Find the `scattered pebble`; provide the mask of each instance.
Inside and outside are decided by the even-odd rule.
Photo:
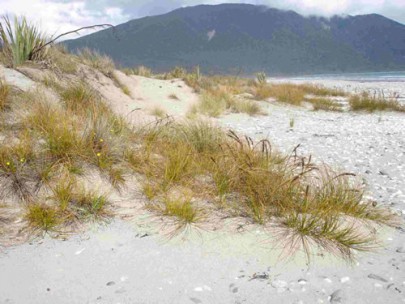
[[[204,284],[203,289],[207,291],[212,291],[212,288],[206,285],[205,286]]]
[[[401,246],[403,247],[398,247],[396,250],[397,253],[405,253],[405,246]]]
[[[260,280],[267,280],[269,279],[269,275],[267,273],[263,272],[264,273],[254,273],[250,279],[249,281],[257,279]]]
[[[113,281],[111,281],[105,284],[108,286],[112,286],[115,285],[115,282]]]
[[[81,249],[75,252],[75,255],[79,255],[86,249],[84,248]]]
[[[340,282],[343,283],[349,282],[350,280],[350,278],[348,277],[345,277],[341,278]]]
[[[335,291],[328,297],[330,303],[345,303],[343,302],[345,298],[344,292],[340,289],[339,289]]]
[[[126,289],[123,287],[121,287],[114,292],[117,294],[122,294],[126,292]]]
[[[276,281],[272,281],[271,284],[272,287],[276,288],[277,292],[281,293],[287,290],[288,288],[288,283],[286,281],[278,280],[274,280]]]
[[[389,281],[384,278],[378,275],[374,274],[370,274],[369,273],[368,278],[384,282],[388,282]]]

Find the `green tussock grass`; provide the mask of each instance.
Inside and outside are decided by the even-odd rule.
[[[37,203],[33,203],[28,206],[25,216],[25,219],[28,221],[29,225],[34,231],[49,232],[55,231],[60,224],[60,216],[56,207],[49,206],[45,204]]]
[[[190,198],[186,196],[182,197],[177,197],[171,198],[166,196],[161,203],[157,204],[150,204],[148,207],[150,210],[159,214],[173,219],[176,225],[174,233],[178,232],[190,226],[199,222],[203,219],[203,211],[193,205]]]
[[[390,111],[405,112],[405,106],[400,104],[397,100],[387,100],[382,97],[374,97],[369,94],[365,92],[360,95],[354,95],[350,97],[349,102],[352,111],[364,111],[368,112],[383,111]]]

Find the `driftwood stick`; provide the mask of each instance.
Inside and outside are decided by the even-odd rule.
[[[43,49],[45,47],[53,43],[57,40],[64,36],[75,33],[77,33],[80,31],[87,29],[92,29],[100,27],[104,28],[106,27],[110,27],[114,28],[115,27],[111,24],[99,24],[97,25],[87,26],[79,28],[75,30],[70,31],[63,33],[52,39],[46,43],[40,46],[36,49],[32,50],[31,55],[32,56],[36,53]]]

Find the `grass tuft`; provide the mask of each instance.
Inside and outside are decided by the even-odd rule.
[[[34,230],[38,230],[46,232],[51,232],[55,230],[60,224],[60,216],[57,208],[43,204],[37,203],[28,204],[28,208],[26,212],[25,217],[28,222],[30,227]]]
[[[169,99],[175,100],[179,100],[179,99],[176,94],[171,94],[167,97],[169,97]]]
[[[1,80],[0,81],[0,111],[3,111],[8,107],[9,103],[10,87],[6,83]]]
[[[144,66],[138,66],[138,67],[131,69],[130,69],[127,68],[122,71],[128,76],[131,75],[136,75],[150,78],[153,74],[152,70],[151,69]]]
[[[98,100],[96,93],[83,82],[75,82],[68,85],[61,93],[61,97],[64,102],[67,109],[73,112],[78,113],[85,113],[89,110],[93,110],[96,105],[95,104]]]
[[[405,106],[400,104],[397,100],[387,100],[382,97],[372,97],[368,92],[364,92],[360,95],[354,95],[350,97],[349,102],[350,106],[353,111],[365,111],[369,112],[382,111],[390,111],[405,112]]]
[[[158,106],[153,107],[150,111],[150,114],[159,118],[165,118],[167,114],[165,111],[165,110]]]
[[[320,97],[316,98],[306,99],[306,101],[312,104],[314,112],[315,111],[321,110],[326,111],[341,112],[342,110],[342,105],[332,100],[325,98],[318,98]]]
[[[78,51],[79,60],[83,63],[98,70],[106,76],[108,77],[112,77],[115,66],[114,62],[111,58],[106,55],[101,54],[97,51],[89,48],[84,48]]]

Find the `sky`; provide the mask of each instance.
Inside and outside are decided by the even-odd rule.
[[[202,4],[237,3],[248,3],[273,7],[282,9],[293,10],[304,15],[319,15],[328,17],[336,14],[351,15],[377,13],[405,24],[405,0],[233,0],[229,1],[225,0],[116,0],[75,0],[71,1],[61,0],[0,0],[0,15],[25,15],[30,20],[39,25],[41,29],[49,35],[55,35],[81,27],[95,24],[106,23],[116,25],[137,18],[165,13],[180,7]],[[76,38],[75,33],[65,39]],[[81,32],[85,34],[89,32]]]

